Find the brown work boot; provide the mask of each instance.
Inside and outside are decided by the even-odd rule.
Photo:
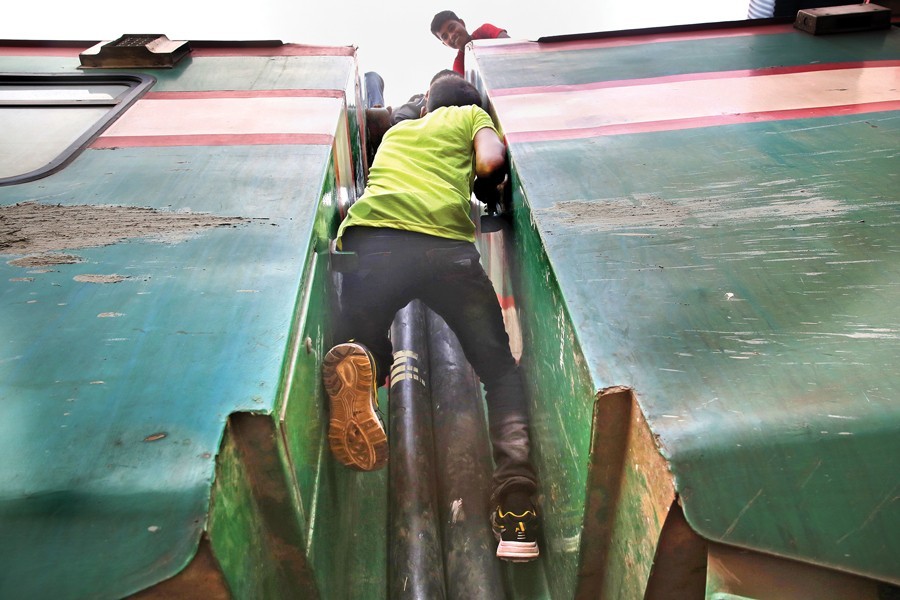
[[[330,418],[328,436],[331,451],[337,460],[348,467],[363,471],[377,470],[385,465],[388,459],[388,447],[385,429],[378,409],[375,361],[370,352],[361,344],[350,342],[334,346],[324,357],[322,374],[324,386],[330,401]]]

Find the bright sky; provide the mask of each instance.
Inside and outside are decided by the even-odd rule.
[[[124,34],[161,33],[174,40],[240,40],[279,39],[285,42],[322,45],[356,45],[360,74],[373,69],[384,77],[386,103],[396,106],[405,102],[412,94],[424,91],[434,72],[451,67],[455,51],[445,47],[430,33],[429,24],[435,12],[451,9],[465,21],[470,32],[486,21],[507,30],[511,38],[530,39],[551,35],[627,29],[700,22],[738,20],[746,18],[749,0],[645,0],[639,4],[622,0],[551,0],[545,3],[505,0],[395,0],[391,2],[364,2],[357,0],[255,0],[240,2],[225,0],[156,0],[147,4],[130,1],[94,4],[67,0],[49,0],[16,4],[15,15],[7,14],[0,22],[0,39],[113,40]]]

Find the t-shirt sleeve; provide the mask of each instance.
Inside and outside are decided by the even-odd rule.
[[[492,129],[496,134],[497,130],[492,119],[488,113],[479,107],[475,106],[472,106],[472,122],[473,126],[471,132],[472,138],[473,140],[478,131],[486,127]]]
[[[488,23],[485,23],[472,33],[472,39],[494,39],[507,31]]]

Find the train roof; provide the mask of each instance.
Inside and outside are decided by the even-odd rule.
[[[595,388],[631,387],[674,477],[676,492],[690,525],[705,538],[886,580],[899,580],[897,537],[884,534],[900,527],[898,457],[900,417],[900,330],[898,161],[900,119],[900,30],[890,29],[815,37],[788,24],[774,21],[538,40],[475,41],[473,72],[488,95],[507,141],[521,199],[515,223],[538,233],[563,309],[542,319],[569,318]],[[551,358],[542,354],[533,359],[547,365]]]

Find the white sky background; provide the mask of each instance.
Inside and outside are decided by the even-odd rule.
[[[644,0],[635,3],[622,0],[550,0],[546,2],[499,0],[396,0],[389,2],[350,0],[156,0],[146,3],[123,0],[116,2],[85,3],[68,0],[50,0],[18,4],[0,20],[0,39],[113,40],[124,34],[160,33],[174,40],[247,40],[278,39],[286,42],[320,45],[355,45],[358,49],[359,72],[378,71],[384,79],[386,104],[398,106],[415,93],[423,92],[433,74],[452,65],[455,51],[445,47],[429,32],[430,19],[440,10],[451,9],[464,20],[470,32],[486,21],[507,30],[512,38],[532,40],[542,36],[639,28],[691,23],[746,19],[748,0]]]

